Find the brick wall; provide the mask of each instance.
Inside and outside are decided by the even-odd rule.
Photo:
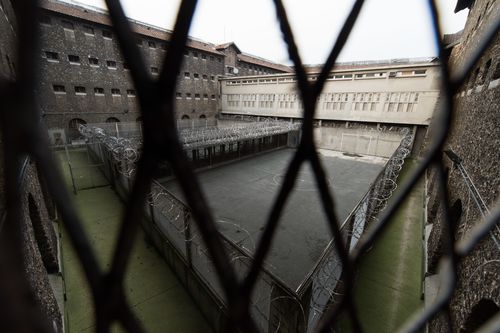
[[[500,149],[499,108],[500,92],[499,88],[500,48],[500,38],[497,34],[493,44],[481,58],[478,64],[454,98],[454,117],[445,150],[450,149],[459,156],[473,183],[489,208],[498,206],[500,180],[498,176],[500,172]],[[492,302],[500,307],[500,288],[498,279],[500,252],[491,237],[487,236],[476,248],[473,253],[463,260],[459,265],[458,286],[451,303],[452,331],[472,329],[477,316],[471,315],[475,307],[482,301]],[[477,47],[482,34],[492,22],[500,18],[500,6],[498,1],[475,1],[470,11],[468,19],[462,35],[461,43],[452,49],[450,60],[453,70],[457,70]],[[448,183],[450,191],[450,206],[454,207],[458,227],[456,237],[461,240],[477,224],[482,223],[483,219],[472,198],[462,176],[449,160],[445,158],[448,168]],[[441,226],[442,212],[433,185],[434,176],[431,175],[428,189],[430,198],[429,211],[430,222],[435,222],[429,244],[429,269],[433,274],[436,270],[436,263],[442,252]],[[432,332],[446,332],[448,327],[441,317],[431,323],[430,328]]]

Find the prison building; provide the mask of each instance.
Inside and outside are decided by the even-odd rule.
[[[107,12],[91,7],[84,7],[55,0],[44,0],[40,2],[43,10],[40,23],[41,41],[41,81],[38,88],[41,108],[53,143],[65,142],[77,136],[77,125],[84,123],[131,121],[140,120],[136,91],[130,77],[128,64],[124,61]],[[234,43],[224,46],[219,46],[190,37],[187,43],[183,64],[179,71],[175,103],[176,117],[182,119],[214,118],[217,112],[219,95],[218,78],[224,75],[236,75],[239,67],[246,73],[264,74],[268,73],[291,72],[290,68],[259,58],[241,53]],[[168,49],[173,32],[136,21],[130,21],[139,48],[151,76],[158,77],[162,69],[162,62]]]
[[[435,58],[424,58],[420,59],[397,59],[393,60],[340,63],[329,73],[323,90],[317,101],[316,116],[316,139],[319,147],[347,152],[387,157],[391,155],[401,140],[400,132],[387,130],[409,125],[418,128],[417,141],[422,139],[434,113],[439,95],[439,65]],[[290,73],[260,76],[224,77],[220,79],[221,87],[221,116],[234,119],[253,118],[257,120],[267,118],[291,121],[300,121],[304,109],[298,90],[296,77]],[[315,82],[321,70],[319,66],[309,66],[308,71],[308,80]]]

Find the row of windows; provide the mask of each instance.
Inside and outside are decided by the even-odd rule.
[[[185,95],[183,96],[184,95],[180,92],[177,92],[176,94],[176,98],[181,100],[184,96],[186,99],[192,99],[193,94],[191,93],[185,93]],[[201,99],[201,94],[197,93],[194,94],[194,99]],[[204,100],[208,100],[209,97],[207,93],[203,94],[203,98]],[[212,94],[210,97],[211,100],[215,100],[216,98],[215,94]]]
[[[466,89],[470,89],[477,85],[483,85],[486,81],[487,78],[491,71],[492,67],[492,59],[490,58],[485,62],[484,67],[481,65],[476,68],[473,73],[469,76],[468,80],[465,85]],[[500,60],[496,65],[494,70],[491,75],[491,81],[495,80],[500,79]]]
[[[201,77],[204,80],[208,80],[209,76],[211,81],[215,81],[215,76],[213,75],[202,74]],[[187,79],[191,79],[191,73],[189,72],[184,72],[184,78]],[[200,74],[198,73],[193,73],[192,78],[195,79],[200,79]]]
[[[272,74],[275,72],[260,66],[247,63],[240,63],[240,68],[249,70],[250,71],[254,71],[259,73],[257,74]]]
[[[410,112],[413,108],[413,104],[417,103],[419,99],[420,93],[416,92],[402,92],[380,93],[376,92],[356,93],[349,93],[325,93],[320,95],[318,99],[319,104],[322,109],[329,110],[347,110],[348,104],[352,110],[359,111],[375,111],[377,103],[382,102],[382,96],[384,96],[385,106],[385,111],[403,111]],[[279,108],[289,108],[302,107],[299,95],[294,93],[289,94],[226,94],[228,107],[251,107],[272,108],[276,105]]]
[[[222,63],[222,57],[210,55],[208,55],[202,52],[197,51],[193,51],[185,50],[183,54],[187,57],[191,56],[196,59],[206,60],[215,61],[217,60],[220,63]]]
[[[66,94],[66,87],[63,85],[54,84],[53,89],[54,93],[59,94]],[[74,91],[76,95],[86,95],[87,91],[86,87],[82,86],[74,86]],[[94,94],[97,96],[104,96],[105,92],[104,88],[98,87],[94,87]],[[112,88],[110,91],[112,96],[121,96],[121,90],[117,88]],[[137,92],[133,89],[127,89],[126,92],[128,97],[135,97]]]
[[[420,69],[418,70],[395,71],[387,72],[372,72],[352,74],[332,74],[328,75],[327,80],[341,80],[364,79],[390,78],[407,77],[417,77],[426,75],[426,69]],[[288,77],[286,78],[273,78],[253,79],[237,80],[225,81],[225,85],[237,85],[260,84],[268,84],[285,83],[296,82],[296,77]],[[309,76],[308,79],[309,81],[313,81],[317,80],[318,76]]]
[[[151,49],[160,49],[166,51],[168,47],[168,43],[149,40],[145,40],[137,36],[136,44],[141,47],[143,46],[145,41],[147,46]],[[197,51],[191,51],[193,58],[199,58],[203,60],[218,61],[220,64],[222,61],[222,57],[218,57],[201,52]],[[61,24],[65,32],[73,33],[74,38],[75,24],[67,20],[61,20]],[[83,33],[87,36],[91,37],[95,37],[96,33],[95,28],[89,25],[83,24],[82,27]],[[102,29],[101,31],[103,39],[112,40],[113,38],[113,34],[110,30]],[[52,25],[52,19],[48,16],[45,15],[40,18],[40,23],[47,25]],[[184,55],[189,56],[190,55],[190,51],[186,50]]]
[[[49,62],[59,62],[60,58],[59,53],[51,51],[44,51],[45,57]],[[72,65],[81,65],[82,63],[80,56],[76,55],[67,55],[68,62]],[[88,57],[88,62],[90,66],[95,67],[99,67],[100,63],[99,59],[95,57]],[[117,69],[117,62],[114,60],[106,60],[105,62],[107,67],[110,69]],[[150,67],[152,73],[158,73],[158,67]],[[128,64],[124,62],[123,67],[124,71],[129,69]]]

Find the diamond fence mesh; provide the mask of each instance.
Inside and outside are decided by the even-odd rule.
[[[351,222],[355,230],[346,237],[335,214],[335,203],[315,147],[313,132],[316,100],[361,11],[364,1],[356,0],[316,81],[308,81],[283,4],[280,0],[274,1],[278,21],[296,72],[297,84],[303,104],[303,116],[300,142],[288,168],[251,261],[247,260],[247,255],[218,232],[217,224],[201,190],[201,186],[179,139],[174,109],[176,79],[182,62],[187,36],[197,1],[185,0],[181,2],[169,49],[159,79],[153,80],[149,75],[119,1],[106,0],[110,16],[124,59],[129,65],[142,113],[142,144],[140,151],[116,150],[100,153],[116,155],[124,163],[119,166],[124,194],[128,199],[110,271],[103,271],[98,264],[63,181],[51,156],[36,100],[35,89],[38,80],[39,42],[38,23],[39,9],[35,0],[20,0],[14,2],[18,22],[18,69],[16,82],[1,82],[2,109],[16,111],[3,113],[4,144],[7,214],[2,233],[13,256],[20,255],[22,246],[18,222],[21,217],[20,190],[17,179],[22,176],[27,155],[35,162],[59,211],[90,287],[95,306],[96,330],[102,332],[109,331],[112,323],[118,322],[126,331],[139,332],[144,330],[133,313],[125,297],[124,278],[130,255],[145,207],[153,207],[149,214],[159,217],[170,216],[159,223],[180,241],[175,246],[182,253],[197,252],[192,264],[213,282],[214,289],[226,301],[227,317],[224,328],[226,332],[260,332],[267,313],[277,314],[270,327],[275,331],[284,331],[279,315],[286,315],[286,308],[278,301],[291,297],[280,284],[270,284],[264,269],[264,260],[269,252],[287,200],[296,182],[300,167],[307,162],[311,165],[322,204],[333,239],[334,258],[325,255],[326,266],[333,262],[342,267],[343,283],[342,294],[332,290],[321,296],[328,287],[316,287],[329,277],[321,278],[321,268],[317,271],[312,293],[313,305],[321,303],[328,297],[335,294],[335,302],[320,316],[314,311],[302,315],[304,323],[308,316],[314,318],[310,331],[330,332],[341,313],[347,314],[354,331],[362,330],[354,302],[353,285],[355,270],[362,254],[379,239],[380,235],[387,227],[387,223],[429,167],[434,166],[438,173],[437,185],[444,208],[445,243],[442,269],[445,283],[434,303],[415,315],[401,330],[415,333],[440,312],[446,313],[456,285],[457,262],[469,253],[482,238],[487,237],[498,221],[499,211],[495,210],[471,233],[471,237],[459,242],[454,242],[455,226],[449,215],[447,188],[442,159],[442,148],[449,130],[455,94],[498,31],[499,22],[494,22],[463,67],[451,77],[441,37],[438,14],[434,1],[428,1],[435,39],[439,49],[442,79],[441,85],[442,109],[436,116],[435,132],[422,159],[386,207],[385,194],[373,196],[358,206],[359,212]],[[167,161],[180,184],[189,210],[164,192],[152,178],[160,163]],[[18,260],[12,267],[20,282],[15,285],[21,295],[28,288],[24,282],[22,262]],[[378,184],[387,192],[393,191],[393,180],[390,175]],[[373,223],[364,237],[358,240],[357,231],[366,222]],[[397,160],[393,160],[393,172],[400,167],[406,151],[401,150]],[[274,306],[277,311],[266,311]],[[136,176],[131,180],[132,169]]]

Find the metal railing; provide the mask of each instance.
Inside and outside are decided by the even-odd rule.
[[[442,275],[445,282],[434,303],[412,317],[402,330],[406,332],[417,332],[441,311],[447,311],[456,286],[458,261],[470,253],[498,222],[500,210],[496,209],[462,241],[454,242],[455,225],[450,221],[446,183],[442,158],[442,149],[450,128],[452,111],[454,104],[453,97],[497,34],[500,22],[496,21],[486,28],[471,55],[455,73],[451,76],[442,40],[438,14],[434,0],[428,1],[435,42],[439,51],[443,108],[435,117],[436,130],[426,153],[374,224],[351,252],[342,234],[335,216],[335,201],[327,184],[325,172],[319,160],[313,137],[313,126],[316,100],[321,92],[328,75],[345,44],[364,4],[364,0],[356,0],[316,81],[308,81],[282,1],[274,0],[276,14],[288,51],[296,72],[297,84],[304,106],[301,139],[270,212],[261,238],[256,246],[253,260],[244,276],[238,276],[224,243],[195,173],[183,150],[177,134],[174,108],[177,74],[184,58],[183,53],[197,0],[183,0],[180,5],[177,19],[163,67],[158,79],[151,78],[119,1],[106,0],[112,24],[125,60],[129,64],[131,77],[136,88],[143,121],[143,140],[142,153],[137,163],[136,178],[132,184],[110,269],[105,272],[99,265],[54,160],[51,156],[44,127],[40,124],[40,112],[35,94],[39,71],[40,41],[38,22],[40,11],[37,0],[21,0],[13,2],[17,16],[18,28],[16,32],[18,42],[17,81],[2,81],[0,87],[2,110],[15,110],[15,112],[2,112],[2,132],[4,137],[7,216],[2,233],[2,240],[8,240],[3,246],[16,258],[22,258],[22,244],[19,220],[22,216],[21,193],[17,180],[22,172],[22,160],[28,154],[35,161],[57,206],[90,288],[95,307],[96,328],[98,332],[109,331],[112,323],[118,322],[127,331],[140,333],[143,329],[125,296],[124,279],[145,202],[152,184],[152,177],[160,162],[168,161],[177,176],[187,203],[191,208],[191,216],[215,268],[213,273],[228,304],[226,332],[258,332],[258,324],[251,316],[252,297],[265,259],[270,249],[286,203],[295,184],[300,167],[307,162],[312,167],[323,207],[343,271],[345,284],[336,304],[325,312],[315,328],[315,332],[329,332],[342,311],[349,317],[354,330],[363,331],[354,305],[353,288],[355,269],[362,254],[375,242],[386,228],[389,220],[430,166],[436,167],[438,174],[437,188],[441,191],[444,210],[444,233],[445,241]],[[9,274],[17,282],[11,292],[24,296],[27,286],[22,260],[16,260],[9,268]],[[17,322],[24,327],[37,327],[39,331],[49,331],[40,317],[32,316],[32,304],[10,310],[26,313],[26,318],[38,318],[38,320]]]

